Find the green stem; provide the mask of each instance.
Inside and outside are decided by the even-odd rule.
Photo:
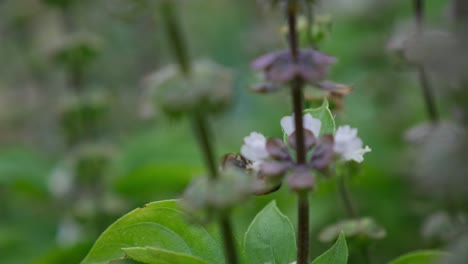
[[[348,215],[350,217],[354,219],[359,218],[359,213],[354,204],[349,187],[348,182],[348,175],[341,175],[341,177],[339,177],[339,192],[340,196],[345,208]]]
[[[209,131],[207,122],[203,115],[198,113],[193,115],[193,124],[194,132],[196,136],[199,146],[202,151],[206,166],[208,169],[210,178],[215,180],[218,176],[218,171],[212,145],[211,146],[210,135],[211,134]]]
[[[210,134],[208,129],[208,125],[203,115],[199,114],[195,114],[193,117],[193,121],[194,133],[195,134],[201,150],[202,150],[206,165],[209,171],[209,176],[211,180],[216,180],[219,176],[217,165],[212,145],[211,146]],[[237,264],[238,260],[236,250],[235,239],[233,235],[233,231],[229,216],[227,212],[220,217],[218,224],[222,234],[226,263],[231,264]]]
[[[181,30],[179,25],[175,8],[173,0],[163,0],[161,7],[161,15],[163,16],[166,30],[169,39],[172,47],[175,58],[176,58],[181,71],[182,72],[187,75],[190,73],[190,59],[188,54],[188,50],[185,44]]]
[[[170,43],[173,48],[173,52],[179,66],[180,71],[188,78],[191,72],[191,66],[189,54],[179,25],[173,0],[163,0],[161,7],[161,15],[163,16],[166,29]],[[192,116],[193,130],[204,158],[206,166],[209,172],[209,176],[212,181],[219,177],[218,168],[212,144],[211,133],[210,133],[208,124],[204,115],[200,113],[196,113]],[[222,234],[225,259],[227,264],[237,264],[238,260],[234,235],[232,225],[230,221],[228,213],[224,213],[218,221],[218,224]]]
[[[425,99],[426,110],[432,122],[435,123],[439,121],[439,116],[432,89],[430,81],[426,70],[423,65],[417,65],[418,76],[423,95],[424,101]],[[424,21],[424,0],[413,0],[415,19],[416,21],[417,31],[420,36],[423,33]]]
[[[351,193],[349,186],[349,177],[348,173],[344,173],[339,179],[339,193],[347,213],[350,218],[355,219],[360,219],[360,214],[353,201]],[[361,251],[362,257],[366,264],[372,264],[372,258],[370,252],[369,246],[366,244],[361,247]]]

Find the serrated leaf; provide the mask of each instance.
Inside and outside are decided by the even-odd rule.
[[[332,247],[313,261],[312,264],[346,264],[348,259],[348,250],[346,241],[345,236],[342,232],[336,242]]]
[[[329,108],[329,103],[327,99],[325,99],[320,107],[316,108],[308,109],[304,110],[305,114],[309,113],[310,114],[315,118],[320,119],[321,123],[320,137],[321,135],[330,134],[334,134],[336,129],[335,121],[332,113]]]
[[[126,254],[120,249],[132,247],[151,247],[160,249],[194,256],[204,260],[210,263],[223,263],[222,250],[218,241],[213,235],[204,228],[196,225],[187,223],[185,213],[179,209],[178,201],[174,200],[170,200],[151,203],[142,208],[134,210],[118,220],[107,229],[98,239],[86,257],[81,264],[99,264],[123,258]]]
[[[441,258],[447,256],[447,253],[441,251],[431,250],[426,250],[424,251],[418,251],[409,253],[402,256],[401,256],[395,260],[392,261],[388,264],[433,264],[440,263]]]
[[[244,237],[244,249],[246,264],[271,263],[290,263],[294,261],[296,257],[296,242],[293,225],[287,217],[281,213],[277,206],[275,201],[273,201],[260,212],[259,212],[250,225]]]
[[[207,262],[199,258],[186,254],[178,253],[151,247],[133,247],[131,248],[124,248],[122,249],[130,258],[146,264],[208,264]]]

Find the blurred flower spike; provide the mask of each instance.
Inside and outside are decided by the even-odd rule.
[[[174,117],[178,117],[186,113],[217,113],[223,111],[230,105],[232,97],[233,74],[231,70],[207,60],[195,61],[190,76],[185,75],[179,71],[176,65],[170,65],[148,77],[146,81],[146,85],[156,108],[168,115]]]
[[[285,140],[274,138],[267,138],[263,135],[257,132],[253,132],[248,136],[244,138],[244,144],[241,148],[242,159],[245,159],[243,167],[259,181],[261,182],[263,189],[256,190],[256,194],[260,195],[269,193],[279,188],[285,175],[288,184],[292,190],[297,191],[314,189],[315,181],[314,171],[322,172],[326,172],[333,161],[341,161],[345,162],[349,161],[362,162],[364,154],[371,151],[368,146],[364,147],[361,139],[357,137],[357,129],[353,129],[348,126],[339,127],[334,135],[330,134],[321,135],[322,122],[308,113],[303,116],[304,131],[305,139],[305,147],[309,157],[305,165],[297,165],[294,160],[293,150],[297,148],[294,121],[294,116],[289,116],[283,117],[280,122],[285,136]]]
[[[98,36],[88,32],[80,32],[74,33],[65,36],[49,47],[46,51],[55,62],[70,69],[83,69],[87,67],[95,60],[102,50],[103,42]]]
[[[255,184],[254,179],[235,167],[230,167],[220,172],[219,178],[216,179],[212,179],[208,177],[196,177],[185,191],[182,197],[182,205],[184,209],[188,211],[195,221],[202,222],[208,222],[217,214],[221,214],[229,210],[241,202],[248,198],[256,187]]]
[[[321,87],[320,83],[325,80],[328,75],[330,66],[336,62],[336,58],[333,57],[312,49],[305,49],[299,51],[297,58],[293,57],[290,51],[283,51],[271,53],[258,58],[252,62],[251,67],[256,70],[263,71],[265,80],[267,83],[256,86],[251,89],[256,92],[271,92],[279,90],[282,84],[286,84],[298,79],[310,84]]]

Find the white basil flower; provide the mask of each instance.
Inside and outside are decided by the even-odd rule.
[[[356,128],[352,128],[348,125],[344,126],[339,126],[335,134],[334,145],[334,151],[339,154],[340,154],[343,160],[347,161],[351,160],[355,161],[359,163],[364,160],[363,155],[372,150],[367,146],[363,148],[363,143],[361,139],[357,135],[358,132]]]
[[[304,129],[311,131],[314,135],[316,137],[318,137],[320,132],[321,127],[321,123],[320,119],[313,118],[311,114],[305,114],[303,117],[303,123]],[[282,118],[280,123],[285,133],[289,136],[295,132],[295,128],[294,115],[290,116],[287,116]]]
[[[265,136],[260,133],[254,132],[253,131],[250,135],[244,138],[244,144],[241,148],[241,154],[246,158],[250,160],[255,163],[266,159],[269,157],[269,153],[267,152],[266,145],[266,140]]]

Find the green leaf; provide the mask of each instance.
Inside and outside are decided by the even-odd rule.
[[[150,264],[208,264],[207,262],[199,258],[190,255],[168,251],[160,249],[149,247],[134,247],[130,248],[124,248],[122,249],[127,255],[129,257],[140,262]]]
[[[329,103],[327,99],[325,99],[320,107],[316,108],[308,109],[304,110],[305,114],[309,113],[310,114],[315,118],[320,119],[321,123],[320,137],[321,135],[330,134],[334,134],[335,132],[336,127],[334,118],[332,113],[329,108]]]
[[[448,254],[444,252],[440,251],[432,250],[427,250],[423,251],[418,251],[409,253],[402,256],[401,256],[395,260],[392,261],[388,264],[434,264],[439,263],[441,258],[447,256]]]
[[[250,225],[244,237],[244,249],[246,264],[271,263],[278,263],[280,264],[293,262],[296,258],[296,243],[293,225],[287,217],[281,213],[277,206],[275,201],[273,201],[260,212],[259,212]]]
[[[164,201],[151,203],[142,208],[136,209],[115,222],[100,236],[91,250],[81,264],[96,264],[107,263],[111,261],[124,258],[125,255],[121,248],[144,247],[151,247],[163,250],[185,254],[197,257],[211,263],[223,263],[222,249],[218,240],[209,232],[205,228],[185,222],[186,214],[179,209],[178,201],[174,200]]]
[[[312,264],[346,264],[348,259],[348,250],[346,241],[345,236],[342,232],[336,242],[332,247],[313,261]]]

